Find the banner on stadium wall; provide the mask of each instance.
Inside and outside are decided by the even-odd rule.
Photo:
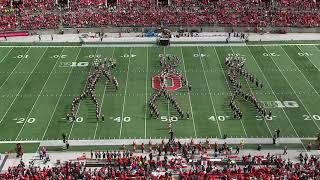
[[[20,31],[18,32],[2,32],[0,33],[0,37],[8,37],[23,36],[29,36],[29,32],[25,31]]]
[[[144,37],[157,37],[160,32],[161,34],[161,29],[151,28],[146,28],[144,32]]]

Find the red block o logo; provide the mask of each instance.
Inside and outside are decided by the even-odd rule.
[[[180,89],[182,86],[181,75],[177,74],[170,74],[166,76],[166,81],[167,83],[165,89],[168,90],[175,90],[173,91]],[[159,90],[161,89],[161,85],[160,74],[157,75],[152,77],[152,88]],[[171,84],[168,84],[168,81],[171,81]]]

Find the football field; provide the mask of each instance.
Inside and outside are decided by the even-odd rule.
[[[220,138],[226,135],[230,137],[272,137],[276,129],[280,128],[282,137],[292,137],[296,138],[315,137],[320,129],[320,45],[314,44],[286,44],[250,45],[241,44],[235,45],[158,47],[154,46],[146,47],[127,46],[127,47],[40,46],[10,46],[0,47],[0,141],[15,141],[46,140],[61,139],[62,133],[66,133],[70,139],[106,139],[161,138],[168,137],[168,121],[172,119],[175,136],[179,138],[188,138],[192,137],[203,138],[207,137]],[[171,104],[162,96],[158,102],[160,117],[156,119],[151,117],[148,105],[151,96],[156,92],[152,87],[152,78],[160,72],[159,54],[171,54],[180,58],[181,63],[176,67],[192,86],[191,92],[185,86],[172,92],[184,112],[190,112],[190,118],[180,118]],[[272,111],[272,117],[265,118],[260,116],[252,104],[240,99],[236,102],[243,113],[243,119],[235,119],[229,106],[230,92],[224,61],[227,54],[237,54],[246,56],[245,68],[263,82],[263,88],[259,88],[242,78],[241,82],[245,91],[254,93],[264,106]],[[97,84],[96,92],[98,101],[101,106],[101,111],[105,116],[105,122],[97,122],[95,112],[95,106],[90,99],[82,100],[77,111],[77,119],[72,122],[66,121],[66,116],[70,111],[73,98],[80,95],[86,84],[86,79],[91,68],[91,62],[112,57],[117,60],[117,67],[112,71],[119,83],[119,89],[115,90],[112,85],[103,78]]]

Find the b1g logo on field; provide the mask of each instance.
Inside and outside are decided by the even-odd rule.
[[[165,89],[168,90],[175,90],[173,91],[180,89],[182,86],[181,75],[177,74],[168,74],[165,81],[166,82],[166,86]],[[159,75],[153,76],[152,79],[152,88],[157,89],[157,90],[161,89],[161,85],[160,74]]]

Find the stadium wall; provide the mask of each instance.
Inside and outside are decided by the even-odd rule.
[[[170,27],[166,27],[172,31],[177,31],[181,29],[183,29],[190,32],[190,31],[205,32],[228,32],[232,31],[232,29],[237,32],[269,32],[278,33],[282,31],[289,33],[320,33],[320,27],[236,27],[224,26],[226,27],[218,26],[168,26]],[[79,28],[79,29],[81,33],[98,32],[107,33],[128,32],[142,32],[145,30],[143,29],[152,28],[157,28],[155,27],[122,27],[106,26],[108,27],[98,28]],[[32,34],[60,34],[62,29],[65,34],[72,34],[77,32],[77,28],[65,28],[61,29],[48,29],[32,30],[28,31]]]

